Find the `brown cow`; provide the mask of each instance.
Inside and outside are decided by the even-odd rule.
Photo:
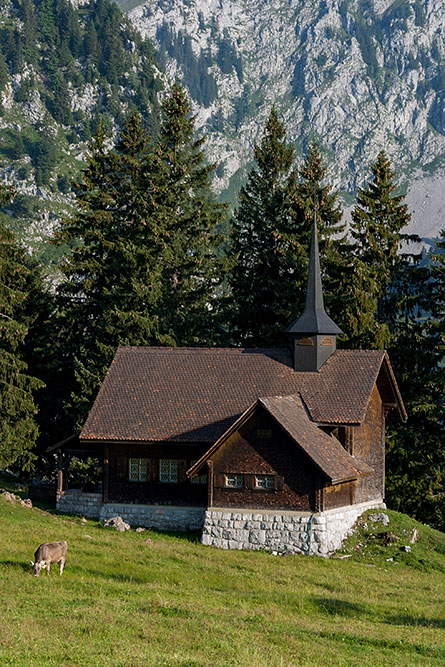
[[[30,561],[34,571],[34,576],[39,576],[41,570],[46,568],[48,576],[50,572],[50,564],[59,563],[60,565],[60,576],[62,575],[64,567],[66,561],[67,543],[66,541],[58,541],[60,542],[45,543],[40,545],[35,552],[34,562]]]

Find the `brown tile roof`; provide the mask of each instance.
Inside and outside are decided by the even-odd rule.
[[[258,403],[263,406],[266,410],[304,451],[313,462],[329,479],[334,484],[350,480],[372,473],[372,469],[366,463],[361,463],[348,453],[336,438],[327,434],[310,420],[299,396],[260,398]]]
[[[321,472],[327,477],[332,484],[353,480],[372,473],[372,468],[356,459],[347,452],[336,438],[327,434],[314,423],[310,419],[300,397],[296,396],[279,396],[264,398],[260,398],[251,406],[241,416],[196,463],[186,474],[190,477],[197,474],[204,464],[212,455],[229,437],[234,432],[253,415],[259,406],[266,410],[289,436],[304,452]]]
[[[121,347],[116,354],[80,436],[81,440],[215,442],[242,413],[260,396],[280,396],[300,393],[313,421],[329,423],[361,423],[364,418],[370,395],[385,357],[383,351],[361,351],[339,350],[323,365],[319,372],[307,373],[295,372],[292,367],[290,351],[285,349]]]

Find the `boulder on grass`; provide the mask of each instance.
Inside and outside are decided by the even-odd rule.
[[[385,526],[389,525],[390,521],[388,515],[382,512],[378,512],[380,513],[375,513],[371,514],[368,516],[368,520],[374,523],[376,523],[380,522]]]
[[[6,491],[5,490],[2,494],[2,497],[9,502],[14,503],[18,500],[21,499],[13,493]]]
[[[30,509],[33,507],[32,502],[30,498],[26,498],[21,500],[20,501],[21,506],[26,507]]]
[[[110,527],[115,529],[120,532],[124,532],[130,529],[130,524],[126,523],[120,516],[116,516],[103,521],[103,527]]]

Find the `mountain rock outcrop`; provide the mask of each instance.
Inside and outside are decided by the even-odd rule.
[[[315,3],[293,0],[148,0],[129,11],[129,18],[142,34],[149,37],[160,50],[168,77],[182,77],[195,101],[198,123],[209,135],[208,149],[210,157],[219,165],[216,186],[232,197],[252,157],[252,149],[274,102],[284,118],[290,137],[301,154],[314,134],[319,138],[330,165],[330,179],[348,196],[369,177],[369,167],[382,147],[387,150],[401,178],[402,185],[419,194],[410,197],[414,210],[412,227],[423,235],[436,234],[444,220],[439,194],[445,187],[445,142],[443,4],[442,0],[325,0]],[[437,203],[427,211],[433,219],[423,220],[425,198]],[[207,92],[196,86],[197,67]]]

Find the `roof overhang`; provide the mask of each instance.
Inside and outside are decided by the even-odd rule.
[[[251,417],[258,408],[263,408],[269,415],[296,445],[301,453],[306,456],[324,477],[333,485],[355,480],[359,478],[369,476],[373,471],[371,467],[364,463],[359,462],[344,450],[340,442],[336,440],[333,436],[329,436],[323,432],[319,433],[325,437],[332,444],[333,454],[335,456],[335,450],[339,447],[344,458],[350,459],[349,464],[349,469],[342,475],[335,475],[329,474],[320,459],[311,455],[311,452],[299,442],[295,436],[277,416],[270,408],[267,403],[274,399],[259,398],[237,420],[185,474],[190,478],[199,473],[199,471],[211,457],[228,439],[235,432]],[[318,429],[318,426],[307,417],[308,424],[314,429]],[[351,472],[351,464],[356,471]],[[283,397],[273,397],[276,399]],[[284,397],[290,399],[293,397]]]
[[[408,417],[394,373],[389,358],[388,353],[385,351],[384,357],[382,363],[379,374],[377,378],[377,387],[379,384],[379,379],[383,376],[390,388],[392,396],[391,395],[392,400],[387,396],[382,396],[382,398],[384,405],[390,408],[396,408],[399,416],[402,422],[407,422]]]

